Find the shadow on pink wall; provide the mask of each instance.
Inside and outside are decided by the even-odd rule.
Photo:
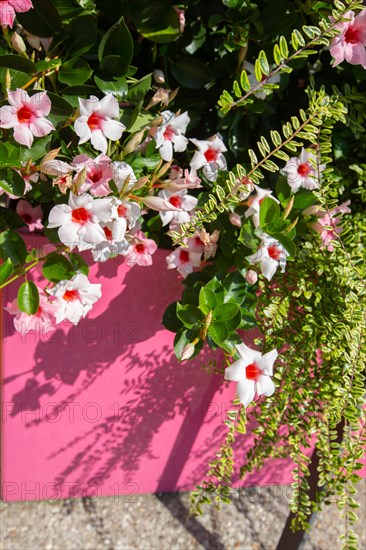
[[[53,333],[30,333],[23,337],[14,331],[11,317],[5,313],[3,328],[3,458],[2,496],[3,500],[53,499],[77,496],[125,495],[129,498],[138,493],[189,490],[201,481],[226,432],[223,421],[235,391],[235,384],[227,384],[219,374],[208,374],[203,367],[215,360],[221,365],[222,357],[208,349],[197,361],[179,364],[172,352],[173,334],[162,328],[161,319],[166,306],[180,296],[180,283],[176,273],[167,271],[165,261],[166,251],[159,250],[154,256],[154,266],[126,268],[120,260],[92,266],[90,280],[102,283],[103,297],[95,306],[90,315],[76,326],[64,323]],[[265,469],[248,477],[245,484],[289,483],[291,479],[291,463],[275,459]],[[249,433],[239,443],[238,455],[242,460],[253,441]],[[4,304],[15,297],[16,288],[4,291]]]

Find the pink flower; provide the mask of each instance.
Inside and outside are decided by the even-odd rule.
[[[30,0],[0,0],[0,25],[8,25],[11,27],[13,27],[14,20],[17,12],[21,13],[29,11],[34,6]]]
[[[318,212],[318,221],[311,223],[310,227],[319,233],[322,241],[321,249],[326,247],[329,252],[333,252],[334,248],[332,243],[343,230],[343,226],[339,226],[340,218],[334,216],[339,213],[352,213],[348,206],[351,202],[348,200],[328,212]]]
[[[190,163],[191,168],[197,171],[202,167],[206,178],[210,181],[215,181],[219,170],[226,170],[227,167],[226,160],[223,154],[227,149],[222,139],[217,135],[216,135],[207,140],[203,140],[191,139],[190,141],[196,145],[198,149],[195,153]]]
[[[180,26],[180,32],[183,33],[185,28],[185,24],[186,20],[185,19],[185,14],[184,10],[181,9],[176,6],[173,6],[173,8],[176,12],[178,15]]]
[[[190,218],[189,212],[195,208],[198,202],[198,199],[192,196],[187,194],[187,189],[182,189],[184,190],[172,193],[167,190],[163,190],[158,193],[159,197],[171,204],[174,208],[180,210],[174,210],[160,211],[159,214],[164,226],[172,222],[179,224],[189,222]]]
[[[283,170],[288,173],[288,183],[291,188],[293,193],[295,193],[302,187],[309,190],[313,190],[319,188],[319,181],[317,173],[314,167],[316,164],[316,157],[312,152],[308,152],[303,147],[299,157],[293,157],[288,160]],[[321,172],[325,166],[320,164],[319,169]]]
[[[8,307],[4,308],[12,315],[15,315],[14,321],[14,325],[17,331],[24,335],[28,332],[33,330],[40,331],[45,334],[50,331],[54,330],[55,318],[57,307],[53,302],[50,302],[48,297],[44,291],[38,287],[40,302],[37,313],[33,315],[29,315],[19,310],[16,298]]]
[[[117,99],[109,92],[100,102],[96,96],[91,96],[90,99],[83,99],[79,98],[79,107],[81,116],[77,118],[74,124],[75,132],[80,137],[79,144],[82,144],[90,140],[94,148],[106,154],[108,145],[107,138],[115,141],[120,139],[125,128],[122,123],[114,119],[119,117],[119,107]]]
[[[59,227],[58,232],[59,237],[62,242],[72,249],[77,246],[80,250],[86,250],[94,247],[99,243],[105,241],[105,234],[99,222],[106,223],[112,219],[113,213],[113,198],[107,198],[93,199],[89,194],[83,194],[79,196],[70,193],[68,204],[60,204],[53,207],[49,215],[48,227],[51,228]]]
[[[278,267],[280,267],[282,272],[285,271],[287,252],[283,246],[276,240],[264,233],[261,236],[262,243],[256,253],[246,258],[250,264],[254,264],[260,262],[262,274],[270,282]]]
[[[8,129],[14,128],[14,138],[17,142],[30,148],[32,145],[34,137],[42,137],[48,134],[55,129],[53,125],[49,120],[45,118],[50,112],[51,108],[51,102],[47,95],[47,92],[38,93],[30,97],[26,91],[19,88],[15,91],[8,90],[8,98],[9,104],[0,108],[0,127]]]
[[[78,273],[69,280],[64,280],[59,282],[51,289],[47,292],[55,297],[55,305],[58,307],[55,314],[57,323],[67,320],[76,325],[92,308],[94,303],[101,298],[101,284],[91,284],[85,274]]]
[[[164,188],[170,191],[178,191],[182,189],[186,189],[201,188],[201,179],[197,176],[197,172],[193,169],[190,170],[186,169],[184,171],[176,165],[171,167],[169,175],[169,180],[164,181]]]
[[[112,177],[112,171],[110,167],[111,159],[106,155],[102,154],[94,159],[85,154],[82,154],[75,157],[72,163],[72,167],[75,169],[76,173],[74,180],[76,179],[78,174],[85,168],[85,180],[78,190],[80,194],[88,192],[95,197],[103,197],[110,194],[111,190],[108,184]]]
[[[239,359],[231,365],[225,369],[225,379],[237,382],[237,393],[240,401],[244,406],[248,406],[253,400],[256,392],[259,395],[271,396],[275,392],[275,387],[271,377],[273,374],[273,365],[278,356],[277,350],[275,349],[262,355],[259,351],[253,350],[243,343],[236,346],[239,355]]]
[[[172,160],[173,156],[173,152],[182,152],[186,150],[188,144],[188,140],[184,135],[190,120],[187,112],[177,116],[173,112],[166,110],[161,113],[163,120],[162,125],[157,128],[155,135],[156,145],[163,160],[168,161]]]
[[[126,264],[131,267],[136,264],[142,266],[148,266],[152,265],[152,255],[157,249],[157,245],[155,241],[151,239],[148,239],[142,231],[137,231],[134,235],[135,241],[130,247],[126,255]]]
[[[234,212],[231,212],[229,216],[229,220],[231,224],[237,227],[241,227],[242,226],[242,222],[241,217],[238,213]]]
[[[16,206],[16,212],[23,220],[27,225],[30,232],[32,232],[37,229],[41,230],[44,227],[42,223],[43,212],[41,206],[37,206],[33,208],[29,202],[24,200],[20,200]]]
[[[247,280],[248,284],[252,285],[256,283],[258,279],[258,277],[257,273],[253,270],[248,270],[245,275],[245,279]]]
[[[193,272],[194,267],[200,267],[201,264],[202,252],[197,252],[190,248],[179,247],[172,252],[166,259],[167,263],[167,268],[172,269],[176,268],[179,273],[184,277]],[[201,247],[203,248],[202,242]]]
[[[333,39],[330,48],[330,52],[334,60],[333,66],[336,66],[345,60],[352,65],[361,65],[365,70],[366,66],[366,10],[362,10],[355,18],[353,10],[344,14],[344,17],[350,20],[335,24],[335,28],[339,30],[340,34]]]

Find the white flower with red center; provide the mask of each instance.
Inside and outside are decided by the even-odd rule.
[[[41,206],[32,207],[32,206],[29,202],[24,200],[20,200],[16,206],[16,212],[23,220],[27,225],[30,232],[32,232],[36,230],[40,230],[44,227],[42,223],[43,212]]]
[[[48,134],[55,129],[52,123],[45,117],[50,114],[51,106],[51,102],[46,92],[37,93],[30,97],[26,91],[22,89],[18,89],[15,91],[8,90],[8,100],[9,104],[0,108],[0,127],[8,129],[14,128],[14,138],[17,142],[30,148],[32,145],[34,137],[42,137]]]
[[[260,237],[262,241],[262,243],[257,252],[247,258],[250,264],[260,263],[262,274],[269,282],[275,273],[279,266],[284,273],[285,269],[287,256],[289,255],[285,248],[275,239],[263,233]]]
[[[0,0],[0,25],[4,26],[8,25],[11,27],[13,27],[14,20],[17,13],[23,13],[29,11],[33,6],[31,0]]]
[[[115,208],[115,212],[113,216],[115,218],[121,218],[126,220],[127,228],[130,230],[134,228],[137,222],[141,215],[141,210],[138,204],[130,201],[125,200],[121,200],[115,199],[114,204]]]
[[[264,199],[268,197],[274,200],[278,203],[280,202],[276,198],[272,196],[272,191],[267,189],[263,189],[256,185],[253,185],[255,191],[255,195],[250,196],[247,202],[248,208],[245,213],[245,217],[247,218],[252,216],[253,222],[255,227],[259,227],[260,223],[260,206]]]
[[[188,140],[184,135],[190,120],[187,112],[177,115],[167,109],[161,113],[163,120],[162,125],[157,128],[155,135],[156,145],[163,160],[168,161],[172,160],[173,156],[173,152],[182,152],[186,150],[188,144]]]
[[[130,165],[123,161],[115,161],[110,164],[113,180],[117,187],[120,194],[121,195],[125,194],[132,189],[137,180],[132,168]]]
[[[341,32],[332,41],[330,47],[330,53],[334,59],[333,68],[345,60],[349,63],[355,65],[361,65],[365,70],[366,66],[366,10],[364,9],[355,17],[353,11],[349,11],[344,14],[344,18],[349,20],[338,23],[334,27]]]
[[[245,60],[243,67],[248,73],[248,80],[250,84],[250,91],[256,88],[259,84],[255,76],[255,72],[253,64]],[[280,82],[281,78],[279,74],[276,74],[270,77],[263,75],[261,83],[266,84],[277,84]],[[273,89],[264,89],[262,86],[258,91],[254,92],[254,96],[262,100],[266,99],[267,96],[272,93]]]
[[[316,163],[316,157],[313,152],[308,152],[303,148],[299,157],[293,157],[285,164],[284,170],[288,175],[288,183],[291,188],[293,193],[295,193],[302,187],[309,190],[313,190],[319,188],[319,180],[315,169]],[[324,169],[325,165],[320,165],[319,169],[320,173]]]
[[[262,355],[259,351],[253,350],[243,343],[236,346],[239,355],[239,359],[231,365],[225,369],[225,379],[232,381],[237,382],[237,394],[241,403],[247,407],[254,399],[256,392],[259,397],[260,395],[270,396],[274,393],[275,387],[271,377],[273,374],[273,365],[279,354],[276,349]]]
[[[206,177],[209,181],[215,181],[219,170],[226,170],[227,166],[226,160],[223,154],[227,149],[219,135],[216,135],[207,140],[190,139],[191,142],[195,144],[198,149],[191,160],[190,164],[191,168],[198,171],[201,167]]]
[[[106,155],[102,154],[94,159],[90,158],[88,155],[82,154],[75,157],[72,163],[72,167],[75,169],[76,173],[74,180],[76,180],[80,172],[85,169],[85,180],[78,190],[80,194],[88,192],[95,197],[104,197],[110,194],[111,190],[108,184],[112,179],[112,172],[110,166],[111,159]]]
[[[157,245],[155,241],[147,238],[145,234],[141,231],[138,231],[133,234],[134,240],[127,252],[125,261],[127,265],[131,267],[135,265],[145,266],[149,266],[153,264],[152,255],[157,249]]]
[[[343,226],[339,226],[341,218],[335,216],[339,213],[352,213],[348,206],[351,202],[348,200],[328,212],[319,212],[317,221],[310,224],[311,228],[319,233],[321,238],[322,244],[321,249],[326,247],[329,252],[334,252],[333,241],[337,240],[339,234],[343,231]]]
[[[80,250],[84,250],[92,248],[105,240],[105,234],[99,222],[106,223],[112,219],[113,207],[113,200],[109,198],[92,199],[91,195],[85,194],[77,196],[70,192],[68,204],[60,204],[53,207],[49,215],[48,228],[54,228],[58,227],[58,234],[61,241],[66,245],[72,249],[77,246]]]
[[[94,148],[106,154],[108,146],[107,138],[116,141],[120,139],[125,128],[123,124],[115,119],[119,117],[119,105],[117,99],[109,92],[100,102],[96,96],[92,96],[88,99],[83,99],[79,98],[80,117],[75,120],[74,126],[76,134],[79,136],[79,144],[82,144],[90,140]]]
[[[127,225],[126,219],[122,217],[107,223],[102,227],[105,234],[105,241],[98,244],[92,250],[93,259],[96,261],[104,262],[110,258],[126,254],[130,246],[128,242],[126,241],[125,236]]]
[[[179,247],[172,252],[166,259],[167,263],[167,269],[172,269],[176,268],[179,273],[184,277],[193,272],[195,267],[199,268],[201,265],[202,251],[195,251],[194,247],[189,247],[187,248],[183,247]],[[201,248],[203,249],[202,241],[201,243]]]
[[[4,309],[12,315],[15,315],[14,322],[15,329],[23,335],[31,331],[36,331],[41,332],[44,334],[53,330],[56,321],[55,316],[57,309],[57,305],[53,302],[50,301],[48,296],[41,288],[37,287],[39,294],[39,307],[37,312],[31,316],[19,310],[17,299],[16,299]]]
[[[172,222],[179,225],[190,221],[190,213],[197,205],[199,199],[187,194],[187,190],[185,189],[175,192],[171,192],[167,190],[162,190],[157,195],[178,210],[172,210],[160,211],[159,214],[164,226]]]
[[[101,284],[91,284],[86,275],[78,273],[69,280],[65,280],[61,281],[48,291],[55,299],[55,304],[57,305],[56,318],[57,323],[67,320],[76,325],[81,319],[85,317],[92,308],[94,303],[101,298]]]

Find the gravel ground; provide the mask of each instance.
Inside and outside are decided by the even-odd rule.
[[[270,486],[257,488],[246,488],[235,492],[232,504],[219,510],[214,508],[206,509],[206,514],[199,519],[191,518],[187,520],[187,510],[189,506],[189,494],[138,495],[127,502],[126,497],[92,498],[52,502],[1,503],[1,549],[6,550],[126,550],[134,549],[151,550],[184,550],[193,549],[226,550],[271,550],[276,548],[289,512],[288,505],[290,490],[288,486]],[[342,548],[338,538],[342,527],[335,503],[316,516],[311,534],[307,537],[301,550],[337,550]],[[366,528],[364,518],[366,507],[366,483],[360,481],[357,499],[362,505],[358,513],[360,518],[356,528],[360,540],[359,549],[366,550]],[[282,548],[286,550],[293,548],[288,541]]]

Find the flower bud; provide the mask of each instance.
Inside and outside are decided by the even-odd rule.
[[[165,77],[164,72],[158,69],[155,69],[153,72],[153,78],[157,84],[164,84],[165,82]]]
[[[195,349],[195,347],[193,343],[188,343],[184,348],[182,352],[181,359],[182,361],[185,360],[189,359],[194,353]]]
[[[242,224],[240,215],[234,212],[230,214],[229,219],[231,224],[237,227],[241,227]]]
[[[11,42],[13,47],[16,52],[20,54],[24,54],[26,51],[26,46],[23,39],[22,38],[18,33],[14,32],[11,37]]]
[[[248,270],[246,273],[245,277],[248,283],[251,284],[251,285],[256,283],[258,279],[258,277],[257,273],[253,270]]]

